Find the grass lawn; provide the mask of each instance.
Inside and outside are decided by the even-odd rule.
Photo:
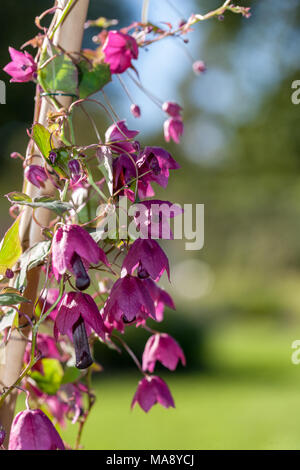
[[[176,409],[166,410],[157,405],[147,415],[138,408],[130,411],[130,403],[134,393],[139,375],[125,373],[109,376],[104,373],[100,374],[95,386],[97,401],[83,433],[82,444],[87,449],[300,449],[300,368],[291,363],[291,344],[294,339],[300,338],[300,329],[257,322],[250,322],[237,325],[222,327],[212,333],[207,353],[211,364],[210,373],[194,374],[163,374],[171,389],[176,403]],[[69,425],[62,435],[70,442],[74,442],[76,426]]]

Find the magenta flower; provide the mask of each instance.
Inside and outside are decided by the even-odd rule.
[[[49,418],[39,409],[33,410],[28,409],[18,413],[14,419],[12,426],[8,449],[11,450],[65,450],[64,445],[62,440]]]
[[[52,267],[55,278],[59,281],[61,276],[69,269],[76,277],[76,287],[80,290],[85,290],[90,284],[90,279],[86,271],[86,267],[91,263],[96,264],[100,262],[100,261],[109,267],[109,263],[104,252],[87,232],[81,227],[77,225],[63,225],[57,229],[53,238],[52,249]]]
[[[54,325],[54,335],[57,341],[59,333],[73,338],[76,357],[76,367],[80,369],[84,369],[88,367],[92,364],[93,360],[91,356],[88,340],[88,335],[93,329],[104,341],[106,330],[100,313],[96,304],[90,295],[73,291],[65,294],[60,303]]]
[[[141,116],[141,112],[140,107],[136,104],[132,104],[130,108],[130,110],[132,114],[135,118],[139,118]]]
[[[141,279],[127,275],[125,277],[118,279],[113,286],[109,297],[104,307],[104,318],[111,324],[121,324],[119,322],[130,323],[136,320],[145,319],[149,316],[155,319],[155,310],[153,300],[145,287]]]
[[[131,159],[127,154],[123,154],[113,160],[113,188],[114,192],[118,192],[118,196],[127,196],[130,201],[134,202],[135,198],[135,194],[130,188],[130,183],[137,175],[137,170],[134,163],[134,155]]]
[[[53,416],[60,426],[65,427],[65,416],[69,418],[72,413],[72,424],[76,423],[83,410],[83,402],[82,393],[89,390],[81,383],[77,384],[69,383],[62,386],[57,393],[57,395],[46,395],[45,400],[50,411]]]
[[[175,310],[175,305],[172,298],[166,291],[161,288],[154,282],[149,278],[143,281],[146,286],[149,293],[154,303],[156,317],[156,321],[161,322],[163,319],[165,306]]]
[[[55,340],[50,336],[45,334],[39,333],[37,339],[36,347],[38,352],[41,356],[41,360],[43,358],[51,358],[61,360],[60,354],[57,348]],[[28,343],[25,350],[24,359],[25,364],[28,364],[30,361],[31,347],[31,343]],[[39,371],[42,375],[44,374],[43,365],[40,359],[31,369]]]
[[[136,392],[132,401],[131,408],[133,408],[137,402],[143,410],[147,412],[157,403],[159,403],[166,408],[171,407],[175,408],[174,401],[167,385],[160,377],[156,376],[147,376],[140,381]]]
[[[161,362],[164,366],[173,371],[176,369],[179,359],[184,366],[186,363],[185,356],[181,348],[177,342],[170,336],[167,334],[163,333],[161,334],[156,334],[150,337],[147,342],[144,350],[142,362],[144,371],[148,370],[151,374],[154,370],[156,362],[157,361]]]
[[[184,126],[182,121],[180,117],[175,117],[177,118],[171,117],[164,122],[164,136],[166,141],[169,142],[172,140],[176,143],[179,144],[180,142],[180,138],[183,134],[184,130]]]
[[[3,70],[13,78],[9,82],[27,82],[32,80],[35,78],[37,67],[33,57],[27,52],[23,53],[9,46],[9,51],[12,61],[5,66]]]
[[[138,58],[138,46],[136,40],[130,35],[119,32],[115,30],[113,31],[109,31],[107,38],[102,49],[104,56],[104,61],[109,64],[111,73],[114,74],[114,73],[118,74],[122,73],[127,69],[132,66],[131,61]]]
[[[193,69],[195,73],[195,74],[200,75],[204,72],[206,71],[206,67],[204,62],[200,60],[198,60],[193,63]]]
[[[173,204],[169,201],[153,200],[149,200],[135,205],[136,209],[134,218],[137,228],[140,232],[142,238],[147,239],[147,238],[160,239],[173,239],[173,234],[168,223],[168,219],[172,218],[182,213],[182,209],[179,205]]]
[[[128,129],[124,120],[118,122],[113,124],[106,130],[105,135],[105,143],[110,144],[111,150],[117,153],[134,153],[139,149],[139,145],[137,141],[131,141],[138,135],[139,131],[131,130]]]
[[[141,279],[145,279],[150,276],[153,280],[159,280],[164,271],[166,271],[170,280],[170,272],[168,259],[163,250],[155,240],[147,239],[137,239],[132,245],[122,264],[121,276],[123,277],[128,274],[132,274],[135,269],[138,268],[138,277]]]
[[[172,157],[169,152],[164,149],[160,147],[145,147],[145,148],[138,158],[136,162],[140,175],[146,174],[142,178],[143,182],[147,181],[148,182],[154,181],[155,182],[164,188],[166,188],[168,183],[169,175],[169,170],[175,170],[180,168],[180,166]]]
[[[178,104],[175,102],[167,101],[169,102],[164,102],[162,106],[162,110],[170,116],[173,117],[180,117],[180,115],[182,111],[183,108]]]
[[[30,183],[39,188],[44,187],[44,183],[48,178],[48,177],[44,168],[38,165],[30,165],[25,168],[24,172],[25,176]]]

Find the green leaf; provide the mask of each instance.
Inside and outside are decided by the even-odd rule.
[[[45,393],[49,395],[55,395],[60,387],[62,380],[64,374],[63,369],[59,361],[55,359],[48,359],[46,358],[41,360],[43,368],[44,375],[37,371],[33,371],[30,376],[35,380],[39,388]]]
[[[78,77],[78,71],[76,65],[72,62],[71,58],[64,54],[56,48],[52,48],[52,57],[54,57],[46,66],[42,67],[50,57],[46,48],[42,55],[41,60],[41,67],[38,73],[38,78],[42,87],[44,88],[45,92],[51,93],[60,92],[77,95]]]
[[[22,255],[20,259],[20,272],[16,284],[16,288],[20,289],[26,286],[26,279],[27,271],[37,266],[42,263],[49,253],[51,245],[51,241],[43,241],[39,242],[30,248],[25,251]]]
[[[60,201],[50,197],[45,196],[39,197],[34,198],[29,201],[25,200],[19,200],[17,204],[28,206],[34,208],[42,207],[46,209],[51,210],[58,214],[60,216],[65,212],[71,209],[73,207],[69,203]],[[15,193],[10,193],[6,195],[10,202],[15,202],[13,198]],[[10,198],[12,194],[12,199]],[[18,257],[19,258],[20,254]],[[1,270],[0,273],[1,275]]]
[[[6,197],[10,200],[8,201],[17,203],[21,202],[31,202],[31,198],[27,195],[23,193],[19,192],[11,192],[6,195]]]
[[[42,154],[47,161],[48,161],[48,156],[52,149],[51,146],[51,133],[41,124],[38,123],[34,125],[32,129],[33,139]]]
[[[111,76],[110,69],[108,64],[97,64],[92,67],[85,61],[81,61],[78,65],[80,71],[79,78],[79,95],[80,99],[84,99],[93,94],[99,91],[111,80]]]
[[[61,385],[74,382],[78,380],[81,375],[81,374],[80,370],[75,367],[67,367],[65,370],[64,375],[62,379]]]
[[[20,219],[18,218],[6,233],[1,243],[0,252],[0,275],[4,275],[7,268],[12,268],[18,260],[22,253],[22,249],[20,240],[19,235],[19,223]]]
[[[0,294],[0,306],[5,306],[16,305],[26,302],[26,303],[30,302],[29,300],[18,294],[14,293],[3,293],[5,294]]]

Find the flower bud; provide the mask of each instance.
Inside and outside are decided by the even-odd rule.
[[[79,161],[75,159],[73,159],[68,162],[68,166],[72,177],[80,175],[80,171],[81,169]]]
[[[48,157],[52,165],[54,165],[57,157],[57,153],[54,151],[52,151],[50,152]]]
[[[163,103],[162,108],[163,111],[172,117],[179,117],[182,110],[182,107],[178,104],[175,102],[168,101]]]
[[[136,104],[132,104],[130,108],[130,110],[132,114],[135,118],[139,118],[141,116],[141,112],[140,107]]]
[[[14,276],[14,274],[12,270],[8,268],[7,269],[5,273],[5,277],[9,279],[12,279]]]
[[[193,69],[196,75],[200,75],[204,72],[206,71],[206,67],[204,62],[200,60],[198,60],[193,63]]]

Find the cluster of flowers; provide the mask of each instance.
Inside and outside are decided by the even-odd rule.
[[[83,381],[98,366],[93,363],[92,348],[95,341],[100,341],[108,346],[117,348],[113,340],[118,340],[130,354],[143,375],[132,401],[132,408],[138,403],[146,413],[158,402],[166,408],[176,406],[167,385],[160,377],[153,375],[157,361],[173,372],[180,362],[185,366],[185,355],[176,340],[167,334],[154,330],[147,325],[147,320],[162,321],[165,307],[176,309],[169,294],[157,284],[164,272],[171,280],[168,258],[156,239],[173,238],[166,218],[176,216],[180,210],[161,212],[154,218],[152,207],[163,204],[167,208],[174,207],[169,201],[149,200],[154,196],[153,183],[166,189],[170,170],[177,170],[180,166],[164,148],[153,146],[142,147],[137,139],[138,131],[128,129],[124,120],[112,123],[105,133],[105,141],[88,147],[96,151],[88,158],[74,142],[66,147],[68,174],[56,175],[65,186],[60,192],[61,202],[69,198],[70,208],[43,232],[51,241],[50,253],[44,259],[45,286],[39,298],[39,315],[35,309],[29,322],[43,322],[45,332],[33,335],[24,355],[24,363],[32,372],[23,379],[22,385],[36,409],[31,409],[27,401],[27,409],[16,416],[13,422],[8,449],[64,449],[64,444],[52,423],[40,407],[63,427],[66,416],[74,423],[80,420],[84,423],[94,401],[89,380]],[[110,205],[117,207],[120,197],[126,197],[131,204],[142,202],[144,213],[133,217],[142,237],[102,241],[92,235],[101,217],[97,215],[84,223],[79,222],[79,209],[88,204],[93,190],[103,196],[103,184],[106,178],[95,183],[91,176],[90,160],[99,162],[108,156],[112,175],[112,186],[108,200]],[[120,31],[103,29],[97,38],[100,45],[95,51],[85,50],[82,54],[92,63],[109,64],[110,75],[120,75],[129,69],[136,71],[133,63],[138,57],[140,48],[167,36],[179,36],[189,31],[191,24],[184,22],[174,31],[163,31],[152,26],[137,23]],[[39,63],[28,53],[9,48],[12,61],[3,69],[12,77],[11,82],[36,81],[41,90],[42,86],[39,80]],[[64,142],[59,139],[59,126],[55,136],[58,145],[47,155],[43,166],[30,163],[30,158],[24,160],[24,174],[28,181],[39,189],[54,181],[48,172],[55,173],[58,154]],[[45,375],[46,360],[55,360],[66,369],[71,362],[82,373],[73,380],[69,380],[53,393],[42,388],[37,378]],[[159,105],[167,117],[164,123],[164,140],[179,143],[184,129],[181,106],[170,100]],[[133,325],[144,328],[151,333],[144,350],[141,364],[122,338],[122,332]],[[198,60],[192,65],[196,74],[206,71],[204,63]],[[131,112],[136,117],[141,117],[140,107],[132,101]],[[38,35],[30,44],[41,47],[42,39]],[[4,443],[5,432],[0,425],[0,446]],[[13,279],[16,274],[9,268],[7,278]],[[67,121],[70,114],[70,108],[62,117]],[[21,155],[15,152],[11,156],[16,159]],[[116,262],[121,257],[121,266]],[[198,19],[192,18],[191,25]]]

